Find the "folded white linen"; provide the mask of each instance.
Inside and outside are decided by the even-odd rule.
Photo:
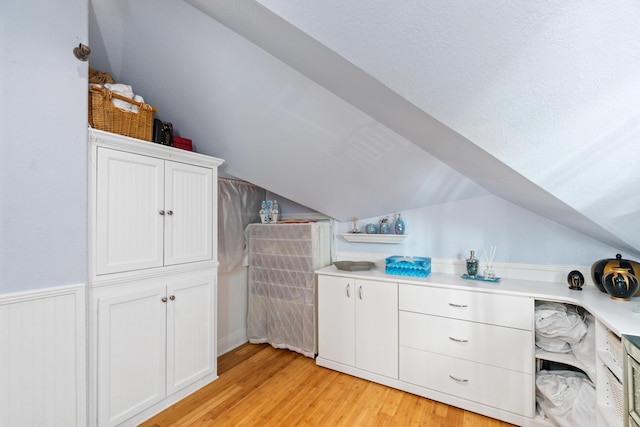
[[[132,86],[124,84],[112,84],[106,84],[103,86],[113,92],[130,99],[143,103],[144,99],[138,95],[134,95],[133,91]],[[118,99],[112,99],[113,105],[120,109],[137,113],[139,108],[135,105]]]

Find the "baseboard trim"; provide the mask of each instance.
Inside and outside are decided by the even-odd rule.
[[[221,340],[219,340],[217,344],[218,352],[218,357],[248,342],[248,338],[246,328],[245,328],[230,335]]]

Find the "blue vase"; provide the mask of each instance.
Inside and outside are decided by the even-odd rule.
[[[390,223],[389,223],[387,218],[383,218],[381,221],[379,228],[379,233],[382,234],[391,234],[391,228]]]
[[[370,223],[366,225],[365,229],[365,233],[370,234],[377,234],[377,227],[374,223]]]
[[[397,218],[394,226],[395,234],[399,234],[401,235],[405,233],[405,224],[401,216],[401,214],[397,214]]]

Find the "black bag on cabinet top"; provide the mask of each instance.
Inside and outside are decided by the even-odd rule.
[[[156,143],[169,146],[172,146],[173,134],[173,127],[172,123],[162,121],[154,118],[153,135],[153,142]]]

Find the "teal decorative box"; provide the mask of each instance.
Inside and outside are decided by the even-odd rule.
[[[431,258],[426,257],[396,256],[392,256],[385,259],[385,273],[388,274],[425,278],[429,276],[431,272]]]

